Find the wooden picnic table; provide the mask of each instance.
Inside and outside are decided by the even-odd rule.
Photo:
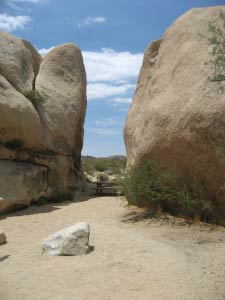
[[[103,194],[103,190],[105,195],[106,193],[107,195],[107,190],[115,190],[115,194],[117,193],[117,189],[115,183],[116,182],[110,181],[94,181],[96,182],[91,182],[91,183],[96,185],[97,186],[92,188],[95,189],[97,195],[99,195]]]

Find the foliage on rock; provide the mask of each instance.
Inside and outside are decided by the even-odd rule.
[[[213,68],[213,73],[211,77],[210,75],[210,80],[213,81],[221,81],[225,80],[225,14],[221,10],[220,13],[219,19],[215,20],[214,22],[210,22],[209,25],[208,32],[210,33],[209,42],[213,47],[211,53],[212,59],[210,62]]]

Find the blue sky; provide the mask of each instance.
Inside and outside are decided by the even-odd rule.
[[[123,129],[127,113],[133,96],[138,75],[142,61],[144,50],[151,41],[160,38],[169,25],[178,17],[191,8],[218,5],[225,5],[225,0],[119,0],[16,0],[0,0],[0,29],[28,40],[44,55],[50,48],[66,42],[74,42],[81,48],[87,73],[88,85],[87,91],[88,99],[88,105],[85,124],[85,133],[83,155],[106,156],[125,153],[123,138]]]

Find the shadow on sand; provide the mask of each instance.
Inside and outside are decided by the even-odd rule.
[[[46,213],[50,213],[56,210],[58,210],[65,206],[69,205],[73,203],[78,203],[82,202],[87,201],[92,198],[94,198],[93,196],[85,194],[78,196],[75,197],[73,201],[65,201],[58,203],[48,203],[41,206],[36,205],[34,204],[29,207],[25,207],[21,208],[18,210],[0,215],[0,221],[4,219],[17,216],[32,215]]]
[[[155,214],[153,214],[153,212],[149,210],[150,211],[132,211],[123,216],[122,222],[127,223],[135,223],[146,220],[147,219],[155,219]]]
[[[93,246],[89,245],[89,250],[87,254],[89,254],[95,250],[95,246]]]
[[[0,257],[0,262],[2,262],[10,257],[10,255],[6,255],[2,257]]]

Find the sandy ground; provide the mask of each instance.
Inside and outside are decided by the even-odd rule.
[[[128,299],[181,300],[225,300],[225,230],[220,228],[213,228],[206,226],[182,226],[178,224],[174,225],[161,220],[143,220],[135,223],[135,212],[127,208],[123,200],[113,197],[103,197],[77,203],[64,203],[60,205],[48,205],[40,207],[32,207],[26,210],[8,215],[0,220],[0,228],[4,230],[8,238],[8,244],[0,247],[0,300],[46,300],[50,299],[59,300],[108,300],[113,299],[124,300]],[[41,243],[44,238],[58,230],[81,221],[87,221],[91,227],[90,245],[94,246],[94,251],[85,256],[75,257],[53,257],[42,253]]]

